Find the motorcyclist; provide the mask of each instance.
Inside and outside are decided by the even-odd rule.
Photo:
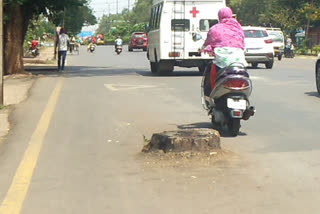
[[[32,51],[30,52],[34,55],[32,56],[37,56],[39,53],[38,44],[39,44],[37,40],[35,38],[31,41],[32,42],[28,44],[30,44],[29,51]]]
[[[69,49],[70,53],[72,53],[74,49],[76,44],[76,40],[74,36],[72,36],[69,44]]]
[[[37,49],[38,45],[38,41],[34,38],[31,43],[31,48],[34,49],[32,50]]]
[[[292,40],[288,34],[287,36],[285,48],[285,56],[288,57],[291,55],[292,47]]]
[[[211,89],[213,89],[215,85],[215,80],[217,75],[217,71],[221,68],[228,66],[233,63],[240,63],[247,67],[248,65],[245,59],[244,48],[245,48],[244,39],[244,32],[241,26],[237,20],[232,17],[232,10],[228,7],[224,7],[218,11],[219,22],[211,27],[207,35],[207,38],[204,44],[204,51],[215,56],[214,62],[216,66],[211,67],[210,77]]]
[[[114,40],[115,46],[115,52],[118,46],[122,46],[123,41],[122,40],[120,37],[119,35],[115,41]]]
[[[94,47],[95,49],[95,44],[91,41],[88,46],[87,49],[88,53],[90,51],[91,47]]]

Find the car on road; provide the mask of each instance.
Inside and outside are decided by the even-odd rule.
[[[243,28],[245,36],[245,57],[247,62],[251,64],[253,68],[257,68],[258,64],[261,63],[265,64],[265,65],[267,69],[271,69],[273,67],[274,61],[274,52],[273,41],[272,39],[267,32],[266,28],[260,27],[248,26],[244,26]]]
[[[133,33],[132,34],[131,39],[130,39],[128,47],[128,51],[133,51],[133,49],[143,49],[143,51],[147,51],[148,42],[148,38],[146,33],[142,32],[135,32]]]
[[[316,62],[315,70],[316,84],[317,90],[320,96],[320,55],[319,53],[318,58]]]
[[[278,58],[279,62],[281,60],[284,53],[284,49],[285,45],[284,40],[284,36],[282,30],[279,28],[266,28],[267,32],[272,39],[273,41],[274,52],[274,56]]]

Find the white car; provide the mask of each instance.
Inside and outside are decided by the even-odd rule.
[[[320,96],[320,55],[319,53],[318,58],[316,62],[315,70],[316,84],[317,90]]]
[[[252,68],[257,68],[258,64],[261,63],[265,64],[265,65],[267,69],[271,69],[273,67],[274,61],[274,48],[272,42],[273,42],[272,38],[268,35],[266,28],[261,27],[245,26],[243,28],[245,35],[245,57],[247,62],[252,64]]]
[[[272,39],[273,39],[274,55],[274,56],[278,58],[279,62],[281,60],[284,53],[284,49],[285,45],[283,32],[282,32],[280,28],[266,28],[267,32]]]

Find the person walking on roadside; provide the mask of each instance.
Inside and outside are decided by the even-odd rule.
[[[65,29],[61,27],[58,39],[58,71],[64,71],[65,65],[65,61],[67,53],[68,48],[69,38]],[[61,57],[62,59],[62,65],[61,62]]]

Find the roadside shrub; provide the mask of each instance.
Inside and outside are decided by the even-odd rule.
[[[320,51],[320,45],[317,45],[313,47],[312,50],[312,51],[316,53],[316,56]]]
[[[296,51],[296,53],[303,55],[304,55],[308,54],[308,50],[310,49],[308,49],[306,41],[304,41],[306,40],[302,41],[301,45]]]

